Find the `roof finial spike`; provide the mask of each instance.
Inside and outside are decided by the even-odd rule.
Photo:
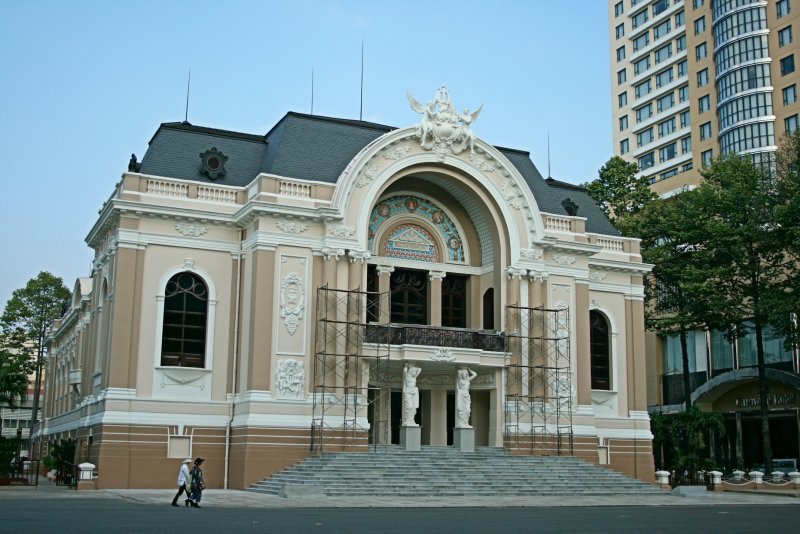
[[[314,111],[313,109],[314,105],[314,69],[312,65],[311,74],[311,107],[310,114],[313,115]]]
[[[364,78],[364,40],[362,37],[361,58],[361,75],[360,98],[360,107],[359,120],[363,120],[363,100]]]
[[[185,115],[184,122],[188,124],[188,119],[189,99],[190,93],[191,73],[191,69],[189,69],[188,75],[187,88],[186,96]]]
[[[550,141],[549,132],[548,130],[547,137],[547,153],[548,173],[548,178],[552,178],[551,174],[550,157]]]

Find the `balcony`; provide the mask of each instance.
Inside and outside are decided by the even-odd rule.
[[[364,341],[368,343],[387,343],[393,345],[415,345],[473,349],[498,352],[506,352],[506,341],[504,333],[491,330],[484,330],[417,325],[391,323],[387,325],[367,325]]]

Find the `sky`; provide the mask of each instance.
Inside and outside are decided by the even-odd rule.
[[[188,75],[191,70],[188,117],[191,124],[263,135],[288,111],[311,113],[312,69],[314,114],[358,120],[361,102],[361,51],[364,47],[363,119],[396,127],[413,126],[420,118],[409,106],[406,90],[423,102],[430,101],[439,85],[447,86],[457,109],[484,107],[471,129],[492,145],[527,150],[542,174],[547,177],[549,136],[551,177],[574,183],[588,182],[612,154],[607,8],[604,0],[385,1],[113,0],[0,0],[5,25],[0,35],[0,144],[7,154],[0,168],[0,251],[0,303],[43,269],[61,277],[71,290],[78,276],[89,276],[92,254],[84,240],[134,152],[141,159],[160,123],[184,120]]]

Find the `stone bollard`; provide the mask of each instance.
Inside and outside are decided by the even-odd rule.
[[[772,481],[775,482],[779,482],[783,481],[784,475],[784,473],[780,471],[773,471],[771,474]]]
[[[744,478],[745,472],[741,470],[734,470],[732,473],[733,480],[736,481],[742,481]]]
[[[759,489],[763,484],[763,474],[759,471],[752,471],[748,473],[755,486],[754,490],[755,489]]]
[[[671,489],[669,478],[671,474],[667,471],[661,470],[655,473],[657,479],[657,483],[659,484],[662,489]]]
[[[800,489],[800,472],[796,471],[793,471],[788,474],[790,480],[794,486],[794,489]]]
[[[77,490],[96,490],[96,483],[93,477],[93,472],[96,466],[93,464],[87,462],[77,465],[80,470],[77,486]]]
[[[722,483],[722,474],[724,473],[715,470],[708,473],[711,477],[711,481],[715,491],[724,491]]]

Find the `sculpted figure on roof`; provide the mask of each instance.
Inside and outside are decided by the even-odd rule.
[[[422,105],[407,91],[407,97],[413,110],[422,115],[422,120],[416,125],[416,134],[420,139],[420,146],[425,149],[434,151],[438,155],[440,160],[444,160],[447,154],[459,154],[469,146],[471,153],[474,153],[475,135],[470,126],[477,118],[482,108],[482,105],[471,113],[466,108],[463,114],[459,114],[453,104],[447,87],[443,86],[436,91],[435,99],[426,106]]]

